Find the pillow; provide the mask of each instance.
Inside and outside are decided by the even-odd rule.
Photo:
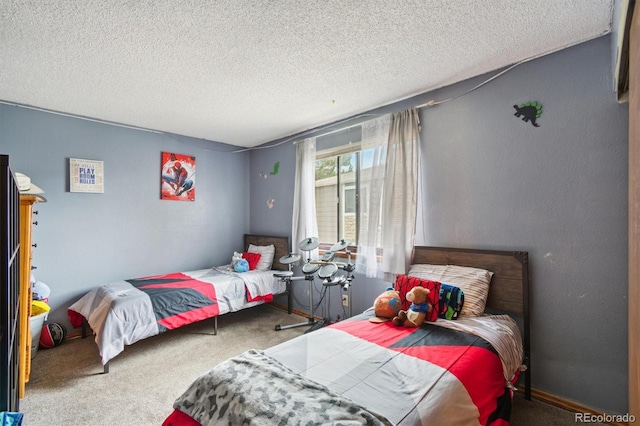
[[[273,244],[265,246],[258,246],[250,244],[247,252],[253,253],[257,253],[261,254],[261,257],[257,264],[255,269],[262,271],[267,271],[271,269],[273,261],[275,254],[275,247]]]
[[[408,310],[411,304],[412,303],[406,300],[406,295],[414,286],[421,286],[430,290],[427,301],[432,307],[425,319],[426,321],[435,322],[438,317],[438,312],[440,289],[440,282],[422,279],[405,275],[397,275],[394,289],[400,294],[401,308],[403,310]]]
[[[247,260],[249,266],[249,270],[253,270],[257,268],[256,267],[261,257],[261,253],[242,252],[242,258],[246,260]]]
[[[441,283],[439,299],[438,314],[440,318],[451,320],[457,320],[464,305],[464,292],[459,287],[451,285],[445,283]]]
[[[483,269],[453,265],[443,265],[417,264],[411,265],[408,275],[430,280],[434,280],[459,287],[464,293],[465,300],[460,314],[464,316],[481,316],[484,311],[489,290],[489,286],[493,273]]]

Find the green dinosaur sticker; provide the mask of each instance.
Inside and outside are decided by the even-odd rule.
[[[542,111],[542,105],[536,102],[527,102],[520,105],[521,106],[514,105],[516,112],[514,115],[517,117],[522,117],[523,122],[528,122],[530,121],[533,126],[538,127],[540,125],[536,123],[536,119],[540,118]]]

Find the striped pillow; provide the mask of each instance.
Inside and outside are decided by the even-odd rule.
[[[466,316],[479,316],[483,314],[485,307],[493,272],[477,268],[448,265],[417,264],[410,266],[409,275],[424,279],[437,281],[457,286],[464,292],[464,304],[462,308],[461,315]]]

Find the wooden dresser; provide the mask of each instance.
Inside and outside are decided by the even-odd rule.
[[[20,278],[19,327],[20,332],[18,390],[18,394],[19,398],[23,398],[25,393],[25,384],[29,381],[31,362],[31,338],[30,321],[32,298],[31,276],[32,266],[32,227],[38,223],[33,219],[33,215],[38,213],[34,209],[34,204],[41,202],[46,202],[45,198],[39,195],[27,194],[20,194],[20,201]]]

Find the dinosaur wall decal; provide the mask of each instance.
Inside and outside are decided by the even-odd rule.
[[[540,125],[536,123],[536,119],[540,117],[542,113],[542,106],[536,102],[529,102],[519,105],[521,106],[513,105],[516,110],[514,115],[517,117],[521,117],[524,122],[530,121],[533,126],[538,127]]]

